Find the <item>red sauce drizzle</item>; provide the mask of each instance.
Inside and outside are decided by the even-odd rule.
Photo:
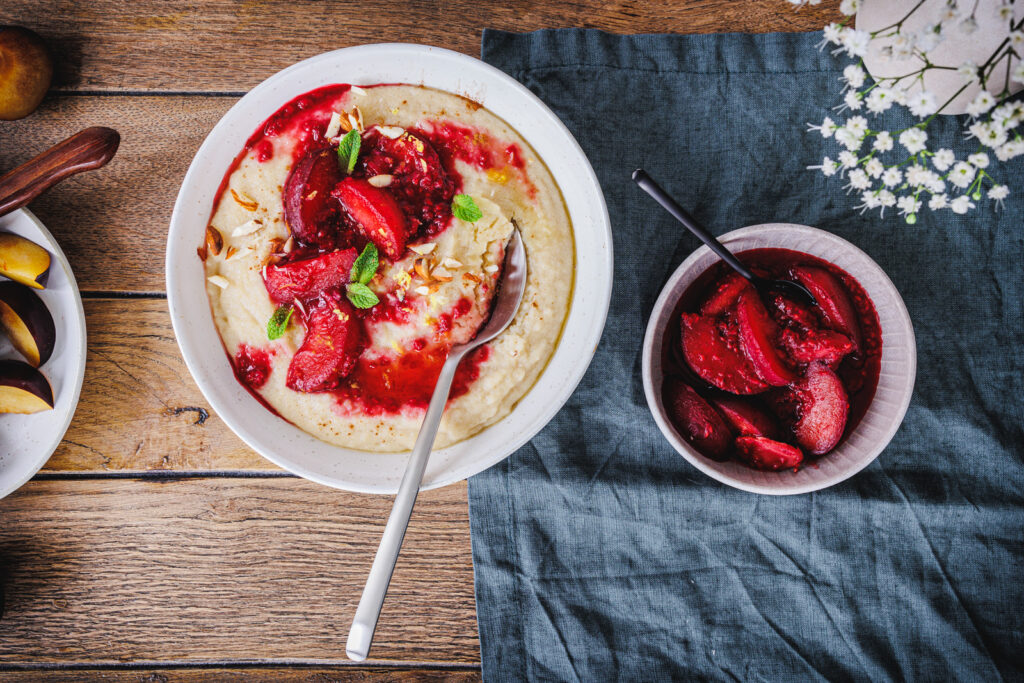
[[[271,370],[270,354],[265,350],[252,347],[246,344],[241,344],[235,356],[233,363],[235,375],[242,384],[251,389],[259,389],[264,385],[269,377]]]
[[[454,160],[457,159],[485,171],[491,170],[501,171],[512,168],[525,187],[531,200],[536,196],[536,188],[528,177],[525,160],[521,149],[517,143],[508,143],[494,138],[479,129],[460,125],[450,121],[429,125],[429,130],[417,129],[417,133],[426,137],[437,150],[451,175],[458,177],[454,167]]]

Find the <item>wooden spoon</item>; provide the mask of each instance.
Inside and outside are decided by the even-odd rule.
[[[62,180],[77,173],[102,167],[114,157],[121,139],[117,131],[104,127],[90,127],[75,134],[0,177],[0,216],[22,207],[32,201],[43,192]]]

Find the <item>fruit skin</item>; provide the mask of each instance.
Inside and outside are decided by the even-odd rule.
[[[715,289],[704,302],[701,309],[701,314],[714,316],[727,312],[733,308],[741,295],[748,290],[752,291],[752,286],[747,280],[734,271],[721,280]]]
[[[53,73],[53,63],[49,52],[41,37],[26,28],[14,26],[0,27],[0,120],[16,120],[31,114],[40,104],[50,86]]]
[[[336,151],[331,146],[311,149],[302,156],[290,172],[283,189],[283,206],[286,220],[294,237],[301,242],[326,250],[334,248],[339,239],[337,202],[331,197],[331,191],[342,178]]]
[[[692,444],[696,449],[709,458],[721,461],[727,459],[732,442],[733,433],[720,413],[690,386],[676,379],[667,378],[664,393],[665,405],[674,425],[686,441]]]
[[[856,351],[863,349],[863,338],[856,310],[846,288],[837,276],[827,270],[810,266],[793,266],[790,271],[792,276],[807,288],[815,297],[824,320],[828,326],[843,334],[853,341]]]
[[[821,455],[830,451],[838,444],[844,432],[849,410],[849,403],[846,391],[839,377],[826,364],[814,363],[807,367],[804,378],[786,390],[783,401],[790,406],[796,417],[793,430],[797,443],[812,455]]]
[[[803,462],[803,453],[797,448],[789,444],[758,436],[741,436],[736,439],[735,443],[737,454],[740,460],[757,469],[771,471],[776,471],[796,467]]]
[[[0,233],[0,274],[35,289],[44,289],[47,281],[51,262],[51,256],[44,248],[25,238],[11,233]]]
[[[778,326],[768,313],[755,292],[748,292],[741,295],[737,304],[736,315],[739,324],[740,338],[744,354],[749,359],[754,371],[762,381],[773,386],[785,386],[798,380],[800,376],[788,367],[775,345],[774,340],[778,334]]]
[[[371,241],[391,260],[398,260],[404,252],[409,236],[406,218],[394,197],[385,189],[374,187],[365,179],[346,177],[335,188],[332,193],[341,204],[343,210],[365,237]]]
[[[29,288],[15,282],[0,282],[0,324],[15,347],[33,367],[38,367],[49,359],[54,349],[56,334],[54,321],[49,311],[39,296]]]
[[[352,266],[358,255],[355,249],[351,248],[327,253],[313,258],[293,261],[277,266],[268,266],[264,272],[264,282],[271,300],[279,304],[290,304],[297,299],[304,300],[317,296],[322,291],[332,287],[339,287],[349,282]]]
[[[327,391],[338,388],[344,378],[350,374],[355,367],[364,345],[364,336],[361,323],[354,308],[337,289],[323,293],[317,302],[310,307],[305,323],[306,333],[303,343],[293,357],[288,370],[286,384],[292,390],[309,393]]]
[[[0,360],[0,413],[10,413],[29,414],[52,409],[54,404],[52,389],[48,381],[37,369],[22,361],[14,360]]]
[[[711,401],[725,419],[737,433],[743,436],[760,436],[775,438],[778,431],[778,427],[773,417],[757,405],[748,400],[724,396],[720,397],[711,397]]]
[[[736,325],[730,319],[683,313],[681,331],[683,355],[690,368],[706,382],[724,391],[736,394],[754,394],[766,391],[771,387],[759,379],[741,349]]]

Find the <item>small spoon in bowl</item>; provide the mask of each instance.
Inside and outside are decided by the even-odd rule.
[[[774,291],[814,306],[816,301],[812,293],[800,283],[793,281],[761,278],[755,275],[713,236],[690,214],[659,186],[643,168],[634,171],[632,177],[638,186],[654,198],[659,204],[732,268],[753,285],[763,299],[767,299],[768,293]]]
[[[442,368],[388,519],[347,639],[346,650],[349,659],[361,661],[366,659],[426,466],[447,401],[456,370],[461,360],[472,350],[492,340],[505,330],[512,321],[521,303],[526,284],[526,253],[518,229],[514,229],[512,236],[507,245],[502,273],[488,319],[473,339],[466,343],[452,346],[447,359]]]

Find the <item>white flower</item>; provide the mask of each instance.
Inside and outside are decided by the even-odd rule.
[[[843,49],[852,57],[865,57],[868,51],[871,39],[871,35],[869,32],[852,28],[846,28],[842,31],[841,42]]]
[[[882,176],[883,185],[887,187],[893,187],[899,185],[902,181],[902,172],[897,168],[893,167],[887,169]]]
[[[961,195],[950,202],[950,208],[954,213],[961,214],[966,214],[968,210],[975,207],[975,203],[971,202],[968,195]]]
[[[830,117],[826,116],[821,124],[819,125],[808,123],[808,131],[819,131],[822,137],[826,139],[832,137],[838,127],[837,125]]]
[[[964,21],[960,23],[959,28],[962,32],[969,35],[974,33],[978,29],[978,24],[973,14],[964,20]]]
[[[843,169],[856,167],[859,158],[856,155],[849,151],[844,150],[839,153],[838,160]]]
[[[997,148],[995,151],[996,158],[1004,162],[1014,158],[1024,152],[1024,140],[1016,139],[1008,142]]]
[[[982,90],[967,106],[966,113],[973,118],[975,118],[988,111],[995,105],[996,101],[994,97],[989,92]]]
[[[852,110],[856,111],[860,109],[863,103],[859,92],[853,90],[848,91],[844,97],[844,106]]]
[[[976,170],[973,166],[965,162],[957,162],[948,176],[948,180],[954,185],[962,189],[967,188],[975,178]]]
[[[897,201],[896,205],[901,215],[905,215],[916,214],[919,210],[922,202],[911,195],[901,196]]]
[[[862,168],[857,168],[849,172],[848,177],[848,183],[847,187],[857,190],[865,190],[871,186],[871,182],[866,172]]]
[[[827,44],[839,45],[841,41],[841,28],[839,24],[835,22],[831,22],[824,27],[823,32],[823,40],[816,45],[820,50]]]
[[[867,119],[862,116],[853,116],[846,121],[844,125],[847,129],[859,136],[863,136],[868,130]]]
[[[937,170],[944,173],[955,161],[955,156],[951,149],[944,148],[937,151],[932,158],[932,163]]]
[[[990,162],[988,155],[982,151],[968,156],[967,160],[970,164],[979,169],[983,169],[988,167]]]
[[[841,127],[835,131],[835,139],[850,151],[857,151],[861,147],[862,141],[862,137],[858,135],[846,127]]]
[[[1024,31],[1018,30],[1010,33],[1009,37],[1011,45],[1014,48],[1019,52],[1024,45]]]
[[[942,40],[943,36],[940,23],[927,24],[917,35],[916,40],[916,46],[921,52],[926,53],[934,49]]]
[[[928,138],[927,134],[924,130],[914,127],[904,131],[899,137],[899,142],[907,149],[910,154],[916,154],[924,149]]]
[[[854,208],[859,208],[862,215],[866,210],[878,208],[882,205],[878,198],[877,193],[872,191],[867,191],[861,194],[862,203]]]
[[[948,198],[946,194],[934,194],[930,199],[928,205],[929,209],[936,210],[948,207]]]
[[[922,91],[909,98],[907,105],[912,114],[920,118],[924,118],[936,112],[938,107],[934,94],[928,91]]]
[[[1004,201],[1009,194],[1009,189],[1007,185],[999,184],[995,184],[987,192],[987,197],[995,201],[997,209],[1003,207]]]
[[[933,173],[933,177],[930,177],[926,187],[931,193],[944,193],[946,190],[946,182],[936,174]]]
[[[1017,64],[1011,72],[1010,76],[1013,81],[1019,83],[1024,83],[1024,61]]]
[[[839,167],[838,163],[827,156],[825,156],[821,165],[812,166],[808,166],[807,169],[812,170],[820,170],[825,177],[830,177],[838,171]]]
[[[912,34],[897,33],[891,42],[892,52],[894,58],[899,61],[906,60],[913,56],[915,38],[917,37]]]
[[[945,6],[940,14],[938,19],[940,23],[953,20],[959,17],[959,13],[956,0],[947,0]]]
[[[891,191],[884,189],[879,191],[878,196],[878,200],[882,208],[881,214],[884,216],[884,208],[893,206],[896,202],[896,197]]]
[[[863,86],[866,77],[866,73],[859,65],[851,64],[844,68],[843,75],[840,80],[845,82],[847,87],[857,89]]]
[[[999,8],[998,13],[1001,20],[1008,21],[1014,19],[1013,5],[1004,1]]]
[[[893,105],[893,100],[890,89],[882,87],[876,87],[870,93],[866,99],[865,103],[868,110],[876,114],[887,111]]]
[[[922,186],[927,184],[930,179],[931,172],[924,167],[916,163],[907,168],[905,176],[907,183],[912,186]]]
[[[857,13],[860,8],[860,0],[842,0],[840,4],[840,10],[844,15],[851,16]]]
[[[995,121],[983,122],[985,121],[977,121],[968,128],[968,137],[974,137],[978,139],[980,143],[994,149],[1006,142],[1007,138],[1006,132],[1002,125]]]
[[[864,169],[870,177],[878,179],[881,176],[885,169],[884,165],[878,158],[872,158],[865,164]]]
[[[970,82],[976,81],[979,78],[978,67],[972,60],[968,60],[961,64],[961,65],[957,70],[958,74],[964,77]]]
[[[891,135],[888,131],[882,131],[877,134],[872,146],[877,152],[885,152],[891,150],[893,147],[893,141]]]

